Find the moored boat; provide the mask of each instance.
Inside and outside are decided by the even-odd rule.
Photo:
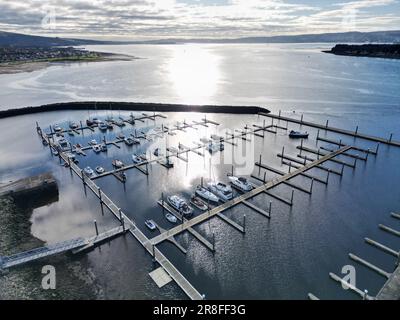
[[[292,130],[291,132],[290,130],[289,137],[292,138],[300,138],[307,139],[309,137],[309,133],[307,132],[301,132]]]
[[[177,219],[175,215],[174,217],[174,215],[170,213],[166,213],[165,216],[166,219],[170,222],[174,224],[178,223],[177,222]]]
[[[93,145],[92,148],[95,153],[100,153],[101,151],[101,146],[99,145]]]
[[[192,195],[190,202],[193,205],[199,209],[203,211],[206,211],[208,208],[207,204],[200,198],[195,195]]]
[[[205,188],[201,186],[197,186],[195,193],[202,198],[208,201],[215,202],[216,204],[219,200],[218,197],[211,192]]]
[[[93,177],[94,176],[94,172],[92,168],[89,166],[84,169],[84,174],[89,177]]]
[[[95,170],[98,174],[102,174],[106,171],[105,170],[103,167],[99,166],[98,165],[95,169]]]
[[[246,178],[242,177],[229,176],[229,179],[232,185],[238,189],[244,192],[247,192],[251,191],[254,187]]]
[[[208,189],[217,196],[221,201],[225,202],[230,200],[233,199],[233,195],[232,188],[228,185],[225,184],[221,182],[218,182],[216,183],[213,182],[208,184]]]
[[[146,227],[147,227],[152,231],[156,230],[156,225],[154,221],[152,220],[146,220],[145,223]]]
[[[112,161],[112,165],[116,168],[120,168],[124,167],[124,163],[121,161],[117,159],[116,159]]]
[[[175,209],[182,214],[186,216],[188,216],[192,215],[193,211],[193,210],[185,201],[185,200],[176,195],[174,195],[167,198],[169,204]]]

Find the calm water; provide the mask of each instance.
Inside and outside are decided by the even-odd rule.
[[[165,102],[263,105],[275,111],[282,109],[286,114],[297,118],[302,112],[308,120],[323,121],[329,117],[331,124],[343,127],[359,125],[361,131],[382,135],[393,132],[399,137],[400,62],[390,60],[337,57],[320,53],[321,48],[304,45],[245,46],[187,45],[181,46],[154,46],[96,47],[97,50],[127,53],[143,58],[136,61],[57,66],[29,74],[0,76],[2,108],[15,107],[70,100],[121,100]],[[360,163],[355,172],[347,167],[343,178],[332,175],[328,188],[317,182],[312,197],[296,191],[294,208],[273,200],[273,218],[269,221],[241,205],[225,213],[240,223],[245,213],[248,233],[244,236],[216,218],[195,228],[210,239],[215,234],[217,253],[213,255],[187,233],[177,237],[179,242],[189,250],[186,256],[170,244],[161,244],[160,248],[192,282],[199,291],[212,298],[304,299],[309,291],[322,298],[357,298],[329,279],[328,272],[339,274],[343,265],[352,264],[347,255],[350,251],[391,272],[395,259],[365,244],[362,239],[367,236],[398,250],[399,244],[394,237],[379,231],[378,224],[383,223],[398,229],[398,224],[389,217],[389,211],[400,211],[399,168],[400,150],[381,146],[379,156]],[[49,243],[93,234],[93,219],[97,220],[101,229],[111,228],[116,222],[107,211],[102,215],[98,201],[89,193],[85,196],[81,182],[53,158],[34,133],[35,120],[45,127],[56,122],[88,118],[87,112],[59,112],[0,120],[2,131],[0,139],[0,180],[5,182],[25,175],[52,170],[60,181],[60,201],[34,211],[32,233]],[[175,159],[175,168],[169,171],[158,165],[151,166],[149,178],[137,171],[127,172],[128,180],[125,187],[111,176],[97,182],[125,212],[142,226],[145,219],[152,218],[165,228],[169,226],[156,202],[163,193],[189,196],[202,177],[213,180],[226,180],[226,174],[230,169],[229,161],[219,164],[217,156],[203,158],[191,153],[189,164]],[[150,258],[131,237],[118,239],[88,254],[88,258],[108,298],[186,298],[173,283],[159,290],[147,275],[153,268]],[[265,163],[284,170],[275,154],[285,145],[289,154],[296,155],[296,143],[289,141],[285,132],[276,135],[267,134],[265,140],[257,138],[247,162],[251,168],[239,167],[246,176],[251,173],[264,175],[264,171],[253,168],[252,164],[261,152]],[[189,145],[207,135],[262,122],[262,118],[246,116],[212,115],[222,126],[191,130],[168,137],[168,144],[177,148],[178,142]],[[132,153],[150,151],[165,142],[164,137],[138,147],[111,148],[108,153],[79,158],[81,167],[101,165],[110,168],[111,160],[117,157],[128,162]],[[357,285],[374,295],[384,282],[382,277],[357,265]],[[199,114],[171,114],[163,123],[199,119]],[[71,138],[72,142],[86,143],[94,138],[100,140],[99,133],[86,133],[84,137]],[[264,194],[251,200],[261,208],[267,208],[270,198]],[[289,199],[291,187],[279,186],[271,191]],[[153,130],[154,122],[136,124],[142,130]],[[311,134],[309,145],[314,147],[316,131],[308,129]],[[308,186],[309,180],[296,177],[296,183]],[[356,140],[357,145],[370,148],[376,145]],[[312,174],[325,177],[326,173],[313,168]],[[107,138],[111,138],[121,130],[116,128]],[[225,158],[233,150],[227,144]],[[132,128],[128,125],[124,131],[131,132]],[[147,236],[153,235],[142,227]],[[353,139],[343,138],[351,144]],[[96,115],[108,116],[103,112]]]

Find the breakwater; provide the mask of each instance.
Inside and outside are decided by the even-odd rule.
[[[64,111],[69,110],[73,111],[80,110],[108,110],[135,111],[168,112],[189,112],[212,113],[245,114],[257,114],[260,112],[269,113],[270,111],[264,107],[256,106],[245,106],[211,105],[196,105],[174,104],[151,103],[131,102],[93,102],[87,101],[89,102],[75,102],[57,103],[38,106],[30,106],[21,108],[11,109],[0,111],[0,119],[17,116],[44,112],[59,111]]]

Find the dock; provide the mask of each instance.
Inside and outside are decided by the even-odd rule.
[[[389,278],[381,289],[378,293],[376,297],[377,300],[400,300],[400,265],[398,265],[394,272],[391,274]]]
[[[43,192],[58,191],[58,187],[57,182],[51,173],[47,173],[27,178],[20,179],[16,181],[6,183],[0,186],[0,196],[5,196],[9,195],[14,196],[21,196],[29,194],[35,192]]]
[[[385,144],[392,146],[400,147],[400,141],[394,141],[391,136],[387,139],[370,135],[359,133],[357,129],[354,131],[347,130],[326,125],[314,123],[315,122],[304,121],[303,118],[299,120],[270,113],[260,112],[259,115],[270,118],[275,119],[281,120],[306,126],[328,131],[353,137],[380,143]]]

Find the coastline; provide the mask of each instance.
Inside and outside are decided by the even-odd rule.
[[[96,62],[119,61],[132,61],[141,58],[132,56],[120,54],[107,53],[101,52],[95,52],[101,56],[94,58],[80,58],[76,59],[66,58],[62,58],[50,60],[37,61],[15,62],[0,63],[0,75],[7,74],[29,73],[43,69],[54,65],[63,64],[87,63]]]

